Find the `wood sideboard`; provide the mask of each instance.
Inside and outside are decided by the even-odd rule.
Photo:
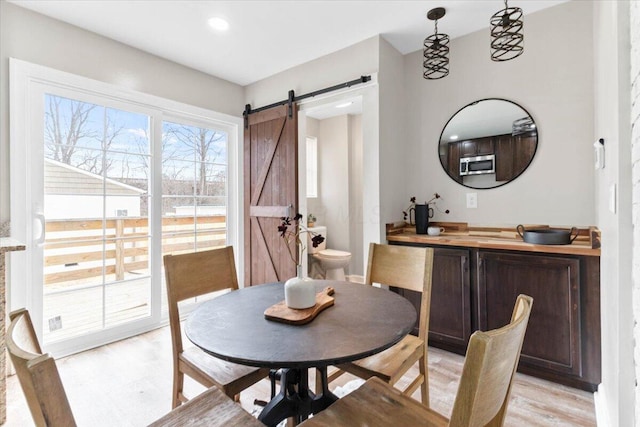
[[[583,229],[582,237],[571,245],[550,246],[526,244],[508,229],[487,231],[486,226],[478,237],[473,230],[457,231],[449,224],[450,233],[445,232],[440,236],[417,235],[414,228],[407,227],[387,233],[389,244],[434,247],[434,265],[429,333],[429,345],[464,355],[471,334],[476,330],[489,330],[508,324],[517,295],[523,293],[534,297],[534,304],[522,351],[519,367],[520,372],[589,391],[595,391],[601,379],[600,284],[600,261],[599,234],[592,236],[593,229]],[[419,310],[419,295],[407,291],[397,290],[411,300]]]

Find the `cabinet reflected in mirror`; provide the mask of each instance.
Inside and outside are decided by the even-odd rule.
[[[441,164],[448,175],[458,183],[471,188],[484,189],[497,187],[505,184],[521,175],[531,162],[536,152],[538,139],[538,129],[530,114],[522,107],[508,100],[493,98],[474,102],[460,109],[446,124],[441,134],[438,148]]]

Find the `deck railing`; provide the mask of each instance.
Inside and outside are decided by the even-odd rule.
[[[44,251],[44,282],[50,289],[84,284],[105,276],[110,276],[110,280],[124,280],[127,273],[148,271],[150,234],[148,218],[144,217],[115,217],[117,218],[76,220],[47,220],[46,225],[46,237]],[[162,219],[162,254],[186,252],[198,249],[219,247],[226,244],[226,218],[223,214],[209,216],[184,216],[166,217]]]

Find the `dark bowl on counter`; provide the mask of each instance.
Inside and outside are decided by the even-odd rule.
[[[524,242],[533,244],[550,245],[565,245],[570,244],[578,237],[578,229],[575,227],[568,229],[542,228],[526,230],[523,225],[518,225],[516,229],[518,233],[523,239]]]

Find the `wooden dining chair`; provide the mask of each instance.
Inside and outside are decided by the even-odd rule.
[[[195,347],[183,348],[181,326],[178,303],[182,301],[214,292],[228,289],[233,291],[238,289],[238,284],[232,247],[228,246],[223,248],[177,255],[164,255],[164,263],[173,351],[174,371],[172,408],[188,400],[183,394],[184,376],[186,374],[208,388],[214,386],[218,387],[228,396],[237,400],[240,392],[268,376],[269,370],[240,365],[216,358]]]
[[[37,427],[75,427],[76,423],[54,359],[50,355],[42,353],[28,311],[23,308],[10,313],[10,323],[6,337],[6,346],[14,366],[34,422]],[[184,426],[261,426],[262,424],[249,414],[238,404],[234,402],[219,389],[212,387],[181,407],[170,412],[151,425],[155,427]]]
[[[376,378],[371,378],[360,387],[301,425],[305,427],[319,427],[324,426],[341,427],[405,425],[467,427],[485,426],[498,427],[504,424],[514,375],[516,371],[533,301],[531,297],[521,294],[517,299],[511,321],[508,325],[495,330],[484,332],[477,331],[471,336],[456,397],[454,403],[450,419],[424,406]]]
[[[338,370],[328,375],[327,382],[333,381],[345,371],[364,379],[376,377],[391,385],[396,384],[417,361],[420,373],[402,392],[410,397],[417,388],[421,386],[421,400],[424,405],[429,406],[428,358],[427,348],[433,261],[433,249],[405,246],[385,245],[370,243],[366,283],[370,285],[378,283],[421,293],[419,327],[418,336],[407,335],[398,343],[385,351],[357,361],[339,365]]]

